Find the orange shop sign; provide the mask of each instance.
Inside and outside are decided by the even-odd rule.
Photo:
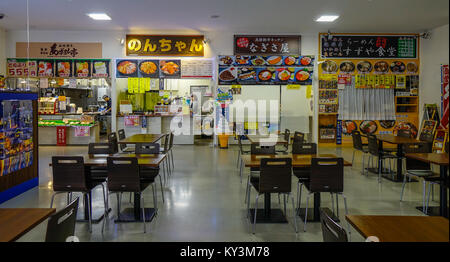
[[[204,56],[204,35],[126,35],[126,55],[129,56]]]

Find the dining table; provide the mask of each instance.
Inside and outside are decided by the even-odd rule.
[[[96,154],[85,154],[81,156],[84,158],[85,171],[89,177],[91,167],[100,167],[107,168],[107,157],[136,157],[138,161],[138,165],[141,167],[148,167],[157,168],[165,159],[167,154]],[[140,196],[139,194],[135,193],[134,198],[133,208],[126,208],[120,212],[120,219],[116,219],[115,222],[129,222],[142,221],[142,214]],[[92,223],[99,223],[103,218],[104,214],[103,210],[92,210]],[[76,220],[84,222],[88,220],[88,206],[93,206],[88,204],[86,197],[84,200],[84,212],[79,215],[83,218]],[[146,221],[151,221],[155,215],[155,208],[145,208],[145,213]],[[92,201],[91,191],[89,194],[89,200]]]
[[[379,242],[449,242],[449,219],[439,216],[398,216],[376,215],[346,215],[346,219],[364,238],[373,237],[378,238]]]
[[[57,211],[55,208],[0,208],[0,242],[10,242],[15,241],[35,227],[41,223]]]
[[[154,143],[158,141],[167,134],[136,134],[131,136],[130,136],[120,140],[118,140],[118,144],[130,144],[149,143]]]
[[[243,168],[244,166],[248,168],[259,168],[261,163],[261,158],[270,158],[274,159],[279,158],[292,158],[292,168],[304,168],[311,167],[311,160],[313,157],[336,158],[337,156],[333,154],[288,154],[286,155],[242,155],[243,166],[240,171],[242,176]],[[257,209],[257,218],[256,223],[287,223],[287,220],[281,209],[275,209],[271,208],[271,197],[270,193],[264,193],[264,209]],[[297,214],[304,219],[306,210],[308,210],[307,222],[320,222],[320,201],[321,203],[320,193],[314,193],[314,207],[312,208],[305,207],[297,210]],[[344,160],[344,166],[351,166],[352,163]],[[253,221],[254,210],[251,213],[251,221]],[[333,216],[334,221],[339,221],[337,217]]]
[[[387,172],[389,173],[384,172],[383,164],[382,160],[378,167],[374,169],[370,168],[366,169],[371,172],[378,174],[381,168],[382,177],[391,181],[396,182],[403,182],[403,176],[402,172],[403,168],[403,162],[402,160],[404,156],[403,147],[404,144],[413,144],[426,143],[426,142],[418,140],[414,138],[410,138],[398,136],[391,134],[377,134],[376,137],[380,142],[379,145],[379,151],[382,152],[383,150],[383,143],[393,144],[397,146],[396,156],[397,164],[397,169],[393,179],[391,175],[391,171]]]
[[[408,153],[405,157],[417,160],[423,162],[432,164],[439,165],[440,169],[439,175],[440,193],[440,203],[439,207],[429,207],[426,213],[427,215],[442,216],[448,218],[447,193],[448,189],[448,185],[445,185],[445,181],[448,181],[449,153]],[[422,207],[415,207],[423,212]]]
[[[258,144],[262,146],[284,145],[288,144],[288,142],[284,137],[284,136],[276,134],[271,135],[273,136],[263,135],[246,135],[247,138],[251,144]]]

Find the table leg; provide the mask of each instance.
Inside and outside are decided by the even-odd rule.
[[[447,198],[447,187],[446,187],[442,184],[446,181],[447,177],[447,168],[449,167],[441,165],[443,166],[440,166],[440,176],[441,180],[440,189],[440,215],[445,217],[448,218]]]
[[[120,219],[116,219],[115,222],[142,222],[142,217],[141,202],[141,193],[133,193],[134,195],[134,207],[132,208],[127,208],[123,210],[120,214]],[[145,221],[147,222],[151,222],[155,215],[155,209],[153,208],[144,208],[145,217]]]

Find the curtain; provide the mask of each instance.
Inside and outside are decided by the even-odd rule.
[[[396,120],[395,112],[394,91],[393,89],[375,89],[355,88],[354,83],[354,76],[352,79],[351,85],[346,85],[344,90],[339,90],[339,97],[338,120]]]

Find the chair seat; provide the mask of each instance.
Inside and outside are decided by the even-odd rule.
[[[146,168],[141,167],[140,170],[140,174],[141,180],[145,180],[145,181],[149,180],[150,181],[154,181],[155,177],[157,177],[159,174],[159,168],[150,168],[144,167]]]
[[[384,151],[383,153],[382,151],[381,157],[384,159],[396,159],[397,157],[397,156],[390,153]]]
[[[309,180],[311,172],[310,168],[293,168],[293,172],[294,176],[295,176],[300,180]]]
[[[251,184],[255,189],[259,194],[259,177],[257,181],[250,181]]]
[[[81,192],[85,193],[89,192],[94,188],[97,186],[101,185],[104,181],[96,181],[92,179],[91,178],[88,182],[87,180],[86,186],[87,188],[68,187],[53,186],[53,190],[56,192]]]
[[[383,148],[384,153],[385,152],[389,152],[392,153],[393,152],[397,152],[398,151],[397,148]]]
[[[260,176],[259,174],[250,174],[250,182],[259,182]]]
[[[434,173],[430,170],[406,170],[407,174],[419,177],[428,177],[436,175],[435,173]]]

